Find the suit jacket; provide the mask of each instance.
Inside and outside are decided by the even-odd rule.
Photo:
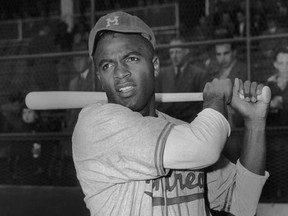
[[[248,79],[248,76],[247,65],[243,62],[239,60],[236,60],[235,64],[233,65],[227,78],[231,79],[232,83],[234,82],[235,78],[243,79],[242,80],[243,82]],[[207,81],[212,81],[214,77],[215,78],[220,78],[221,74],[221,71],[219,71],[217,65],[215,64],[210,65],[207,72]]]
[[[160,70],[160,73],[156,80],[156,92],[163,93],[198,92],[202,92],[204,87],[205,70],[201,68],[191,65],[193,64],[188,64],[183,70],[176,82],[175,78],[175,74],[173,64]],[[197,115],[202,109],[202,102],[178,102],[176,103],[156,103],[156,108],[161,111],[171,116],[190,123]]]

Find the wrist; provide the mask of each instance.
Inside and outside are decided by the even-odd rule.
[[[264,119],[245,119],[244,122],[246,128],[256,130],[265,130],[266,128],[266,120]]]
[[[205,101],[204,99],[203,105],[203,109],[208,108],[214,109],[215,110],[219,112],[226,118],[227,118],[227,107],[223,99],[218,99],[214,98],[216,99]]]

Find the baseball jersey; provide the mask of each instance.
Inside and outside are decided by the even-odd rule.
[[[225,169],[217,169],[207,173],[202,170],[181,170],[165,169],[163,165],[163,155],[166,141],[171,131],[175,125],[184,124],[184,122],[177,120],[158,111],[158,117],[143,117],[139,112],[134,112],[127,108],[116,104],[108,104],[102,102],[84,108],[80,114],[72,137],[73,149],[73,157],[78,178],[85,196],[84,200],[92,216],[120,215],[143,216],[167,216],[210,215],[205,198],[206,180],[208,184],[208,196],[210,207],[219,210],[226,210],[238,215],[253,215],[263,186],[268,176],[259,176],[249,172],[239,162],[236,166],[225,160],[217,164]],[[252,198],[247,198],[247,194],[257,194]],[[242,204],[246,210],[240,214],[239,211],[243,211]],[[246,184],[242,192],[243,183]],[[211,132],[207,127],[207,133]]]

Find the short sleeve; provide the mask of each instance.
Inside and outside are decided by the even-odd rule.
[[[154,117],[143,117],[142,115],[127,108],[116,104],[96,104],[83,109],[80,114],[72,137],[73,149],[73,155],[78,177],[85,181],[96,181],[114,183],[120,183],[135,180],[153,179],[166,174],[163,165],[163,155],[166,139],[173,125],[165,120]]]

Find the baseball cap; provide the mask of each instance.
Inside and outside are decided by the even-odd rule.
[[[149,40],[155,50],[155,45],[156,43],[154,34],[151,28],[142,20],[138,17],[121,11],[116,11],[118,12],[113,12],[105,15],[100,18],[90,32],[89,37],[88,47],[89,49],[89,54],[91,57],[94,53],[97,42],[97,37],[99,37],[100,33],[104,31],[110,31],[122,33],[138,33],[142,35],[144,37]]]

